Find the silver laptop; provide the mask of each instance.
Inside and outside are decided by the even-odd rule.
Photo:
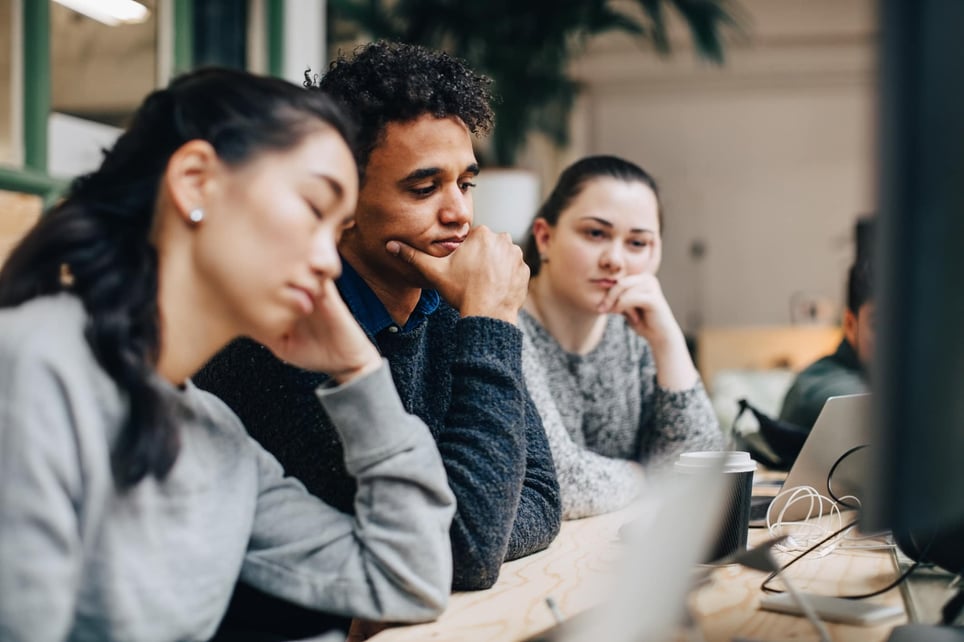
[[[645,489],[638,503],[638,516],[620,531],[624,550],[607,596],[600,605],[532,638],[529,642],[583,642],[587,640],[604,640],[611,642],[657,641],[671,638],[683,618],[686,597],[693,581],[695,567],[709,551],[710,544],[721,522],[722,506],[727,489],[721,481],[722,461],[719,466],[710,467],[696,474],[676,474],[669,470],[648,475]]]
[[[831,497],[827,482],[832,468],[837,464],[832,476],[832,491],[838,497],[853,495],[860,498],[868,480],[871,457],[867,448],[857,449],[870,443],[869,419],[870,415],[870,393],[830,397],[826,402],[781,488],[781,493],[800,486],[810,486],[826,497]],[[797,521],[807,518],[811,502],[800,500],[789,506],[783,516],[783,521]],[[770,510],[770,518],[775,518],[790,499],[790,492],[774,500]],[[829,507],[826,503],[823,510],[825,515]]]

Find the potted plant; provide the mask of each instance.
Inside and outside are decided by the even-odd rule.
[[[737,26],[730,0],[634,0],[641,12],[624,12],[606,0],[489,0],[480,3],[461,0],[329,0],[329,22],[333,30],[331,42],[362,37],[393,40],[448,50],[493,79],[493,90],[497,97],[490,153],[480,153],[480,162],[486,169],[482,176],[492,176],[491,167],[512,168],[531,131],[544,133],[557,146],[567,145],[569,118],[580,87],[568,74],[569,61],[582,52],[591,36],[619,30],[651,43],[664,55],[671,51],[667,31],[667,13],[674,9],[688,26],[699,55],[718,64],[723,60],[721,28]],[[536,208],[528,201],[539,199],[538,188],[527,187],[516,178],[509,179],[521,185],[524,194],[503,199],[523,207],[525,224]],[[476,192],[477,217],[482,211],[483,193]],[[492,205],[501,211],[503,205]]]

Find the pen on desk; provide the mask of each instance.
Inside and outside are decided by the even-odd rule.
[[[545,598],[545,602],[552,614],[557,623],[560,623],[564,620],[556,602],[552,596],[548,596]]]

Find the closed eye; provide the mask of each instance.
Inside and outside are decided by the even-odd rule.
[[[411,193],[419,197],[423,197],[431,195],[437,188],[437,184],[434,183],[430,185],[423,187],[414,187],[410,188]]]

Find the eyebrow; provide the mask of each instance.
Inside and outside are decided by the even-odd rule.
[[[586,216],[579,220],[589,220],[594,221],[603,226],[608,228],[612,228],[615,226],[609,221],[598,217],[592,216]],[[645,228],[633,228],[629,231],[632,233],[646,233],[655,234],[656,231]]]
[[[400,180],[398,184],[410,184],[426,178],[430,178],[442,173],[442,169],[438,167],[429,167],[415,170]],[[473,163],[466,167],[462,173],[468,173],[474,176],[478,175],[480,171],[478,164]]]

